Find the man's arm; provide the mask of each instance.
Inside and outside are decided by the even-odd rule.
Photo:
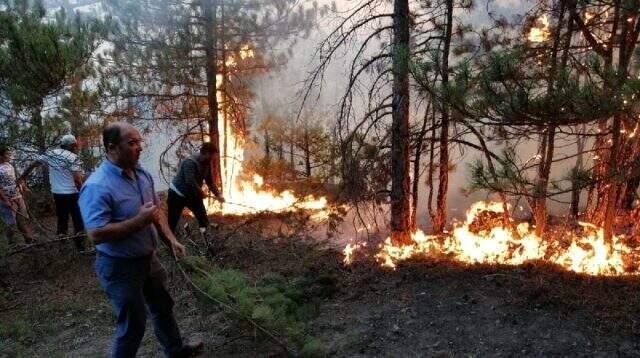
[[[73,171],[73,176],[74,184],[79,191],[82,186],[84,179],[84,177],[82,171]]]
[[[116,242],[128,238],[132,234],[142,229],[155,221],[155,212],[159,210],[153,203],[148,203],[143,206],[138,214],[132,218],[121,222],[113,223],[109,223],[101,227],[87,230],[88,237],[96,244],[111,242]]]
[[[171,249],[176,257],[179,258],[184,257],[186,253],[184,246],[178,242],[175,236],[171,230],[170,230],[166,216],[162,210],[158,208],[157,212],[155,213],[155,217],[154,224],[159,233],[161,238]]]
[[[18,183],[27,181],[26,180],[26,179],[35,168],[39,166],[45,164],[40,160],[35,160],[29,165],[18,179],[17,181]]]
[[[182,166],[183,173],[186,187],[187,187],[187,193],[183,193],[188,197],[194,195],[197,197],[192,199],[203,199],[204,195],[201,188],[201,183],[196,180],[196,172],[198,169],[198,165],[192,160],[186,159]]]
[[[72,173],[74,183],[77,189],[80,190],[84,181],[84,173],[82,169],[83,164],[79,156],[75,155],[71,158],[74,160],[72,160],[70,168]]]
[[[4,203],[4,204],[12,209],[15,209],[15,205],[8,199],[2,190],[0,190],[0,202]]]

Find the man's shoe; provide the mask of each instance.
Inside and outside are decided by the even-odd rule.
[[[193,357],[201,353],[204,347],[204,343],[201,341],[198,341],[186,344],[183,344],[182,348],[178,351],[170,355],[170,358],[184,358]]]

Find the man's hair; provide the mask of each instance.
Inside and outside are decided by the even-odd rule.
[[[205,142],[201,145],[200,150],[200,154],[211,154],[215,152],[214,147],[212,143],[210,142]]]
[[[9,147],[5,145],[1,144],[0,145],[0,156],[4,155],[9,151],[10,151]]]
[[[110,144],[116,145],[120,143],[121,139],[121,127],[117,124],[108,124],[103,130],[103,143],[104,147],[108,150]]]

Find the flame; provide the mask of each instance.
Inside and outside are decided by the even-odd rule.
[[[588,24],[595,16],[595,15],[587,11],[584,15],[585,20],[585,24]]]
[[[354,262],[354,255],[356,251],[362,248],[367,246],[367,245],[366,241],[362,243],[350,243],[346,245],[344,250],[343,251],[344,255],[344,259],[343,260],[344,264],[349,265]]]
[[[547,15],[543,15],[542,17],[537,20],[539,27],[535,26],[530,29],[528,36],[528,40],[531,42],[537,43],[546,41],[550,37],[549,22]]]
[[[630,272],[625,265],[624,259],[632,254],[632,250],[621,242],[622,237],[614,236],[610,244],[605,241],[603,229],[588,223],[579,223],[583,233],[579,235],[570,231],[563,237],[571,243],[566,247],[558,242],[547,242],[538,237],[526,222],[516,226],[517,235],[501,223],[504,207],[502,203],[494,202],[477,202],[468,210],[466,220],[462,223],[456,223],[452,233],[444,237],[426,234],[419,230],[411,235],[412,243],[405,245],[394,245],[390,238],[386,239],[381,248],[375,257],[381,265],[395,269],[398,262],[417,257],[444,255],[463,263],[472,264],[480,263],[485,264],[519,265],[525,262],[535,260],[543,260],[559,265],[568,270],[591,275],[619,275],[640,273],[637,269]],[[351,244],[344,251],[346,264],[353,262],[353,255],[358,246]]]
[[[317,198],[310,196],[302,198],[298,197],[291,191],[276,192],[268,190],[264,185],[264,180],[260,175],[254,174],[251,180],[247,181],[241,179],[239,175],[243,172],[245,138],[235,133],[232,125],[224,126],[225,119],[225,110],[220,110],[219,115],[220,120],[218,126],[220,136],[219,141],[221,149],[226,138],[227,143],[226,160],[222,158],[220,165],[223,185],[222,192],[226,203],[215,202],[205,199],[205,205],[209,214],[215,213],[225,215],[240,215],[253,214],[266,211],[280,213],[303,209],[316,212],[310,217],[315,220],[326,219],[330,213],[326,210],[328,201],[323,197]],[[244,46],[237,55],[242,59],[255,56],[253,50],[248,46]],[[229,67],[236,66],[237,57],[231,54],[225,60]],[[218,75],[217,80],[218,87],[223,83],[223,75]],[[224,103],[220,90],[217,94],[219,103]],[[224,154],[223,149],[220,154]]]

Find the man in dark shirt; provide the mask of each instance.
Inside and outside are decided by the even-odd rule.
[[[210,163],[214,148],[210,142],[205,142],[202,145],[198,154],[192,155],[181,162],[179,170],[176,176],[170,185],[168,196],[168,206],[169,226],[174,233],[182,212],[185,206],[192,212],[198,221],[201,234],[205,232],[208,225],[208,217],[203,201],[207,196],[202,190],[203,181],[207,183],[208,188],[219,201],[224,202],[224,200],[214,182],[213,182]]]
[[[153,320],[154,330],[168,357],[190,357],[202,349],[202,343],[184,345],[173,314],[173,301],[166,287],[167,273],[156,256],[157,241],[159,234],[169,245],[174,255],[179,258],[185,255],[185,248],[177,240],[169,228],[164,213],[160,210],[152,176],[138,164],[142,146],[142,139],[138,131],[130,124],[118,122],[108,125],[103,132],[103,140],[107,156],[81,188],[79,200],[80,209],[89,238],[96,244],[96,273],[101,286],[110,298],[117,320],[112,350],[112,357],[135,357],[144,334],[147,309]]]

